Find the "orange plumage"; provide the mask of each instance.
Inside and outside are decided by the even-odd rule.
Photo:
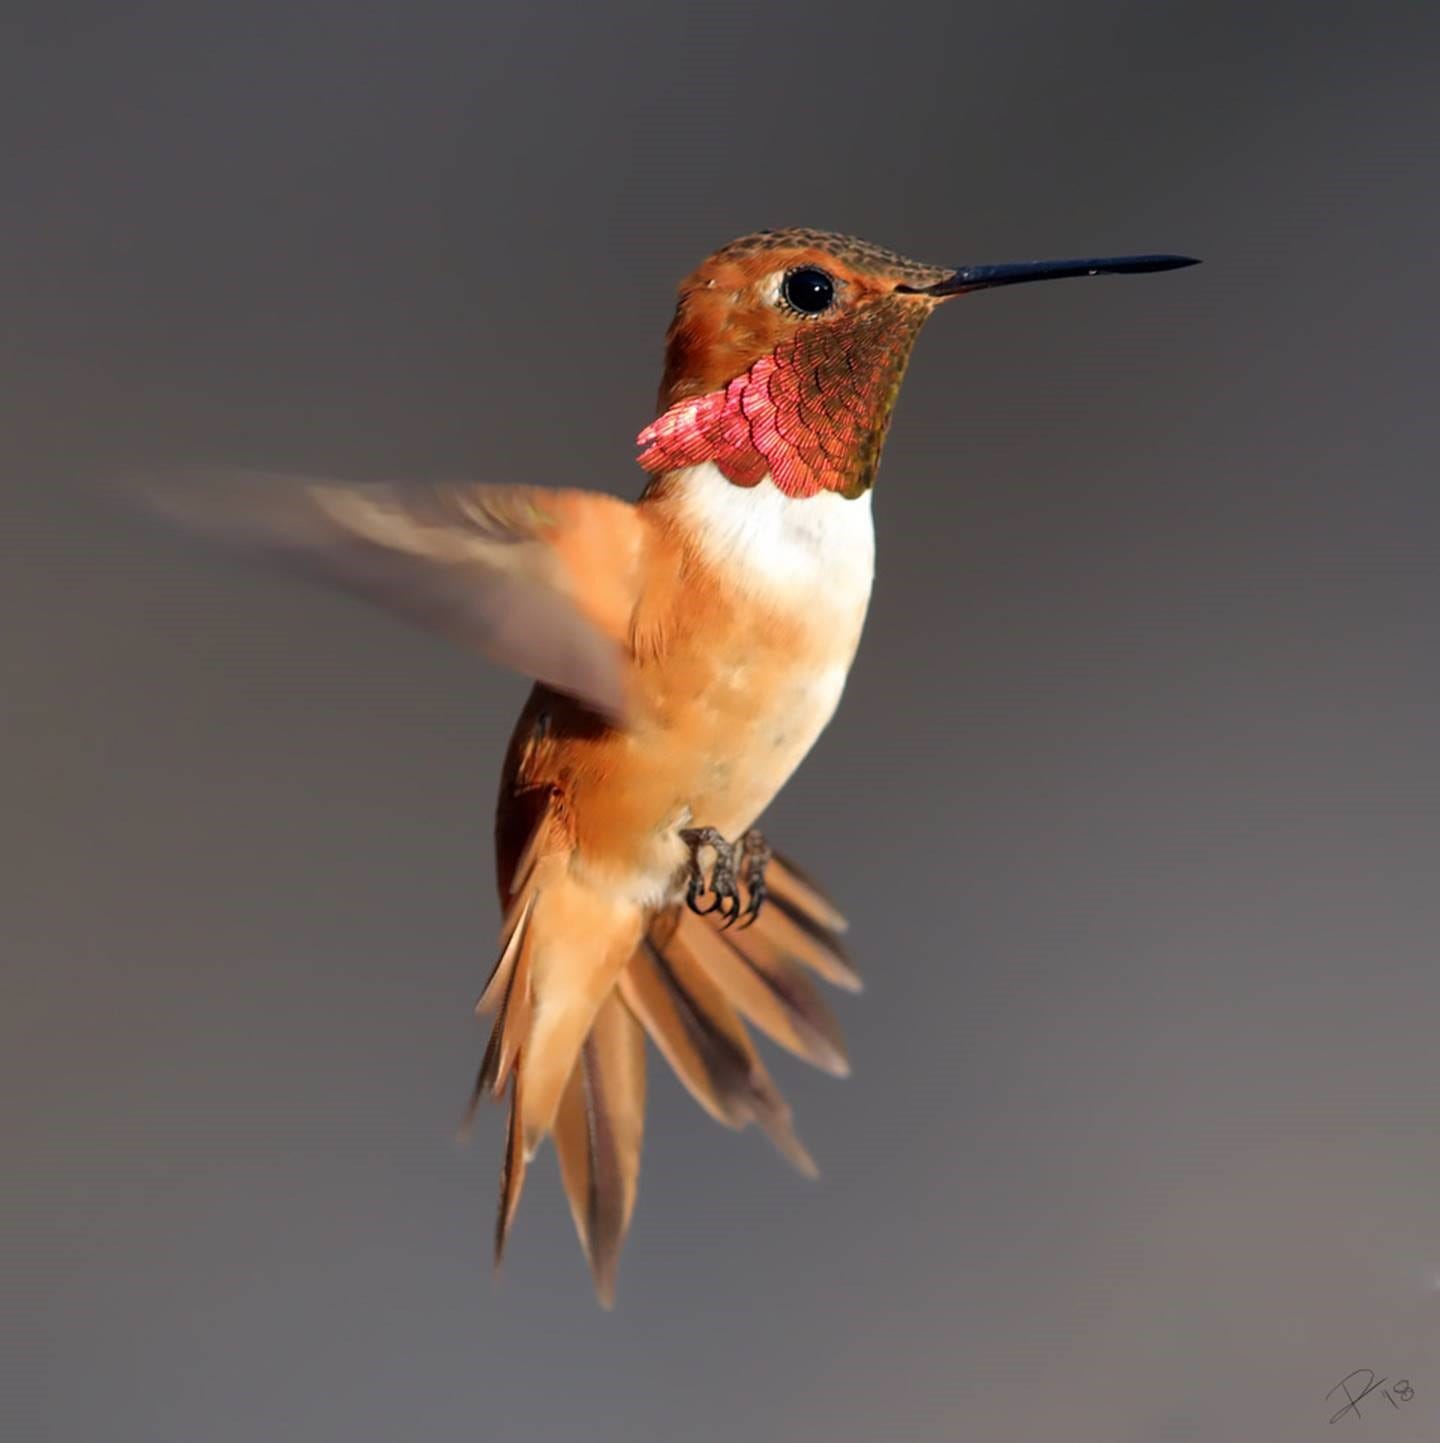
[[[693,907],[702,834],[729,846],[748,833],[833,715],[859,642],[873,578],[871,487],[899,384],[920,325],[943,299],[986,286],[1105,270],[1165,269],[1182,261],[1159,257],[950,270],[927,266],[853,239],[810,230],[749,235],[714,254],[683,284],[668,340],[659,416],[639,438],[650,484],[635,505],[590,492],[479,486],[366,487],[229,473],[156,499],[169,514],[246,551],[374,600],[536,679],[505,758],[496,821],[497,877],[504,916],[497,965],[476,1006],[492,1027],[473,1095],[509,1100],[495,1249],[502,1250],[535,1149],[553,1136],[571,1209],[602,1302],[612,1301],[618,1257],[635,1206],[644,1126],[646,1036],[706,1112],[731,1128],[755,1123],[799,1170],[815,1171],[747,1027],[835,1075],[848,1070],[839,1029],[812,976],[854,991],[860,982],[839,941],[845,919],[792,864],[746,842],[747,927]],[[722,895],[719,850],[709,882]]]

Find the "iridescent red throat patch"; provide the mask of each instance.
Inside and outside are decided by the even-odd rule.
[[[712,461],[735,485],[754,486],[768,473],[781,491],[798,498],[829,490],[856,497],[872,485],[892,410],[919,329],[929,314],[929,306],[887,297],[865,306],[841,322],[809,322],[721,389],[676,402],[638,436],[640,466],[654,474]]]

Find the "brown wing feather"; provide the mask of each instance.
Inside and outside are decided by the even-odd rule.
[[[556,688],[613,717],[623,713],[627,664],[623,639],[634,592],[641,524],[629,503],[596,493],[464,484],[360,485],[245,471],[208,471],[130,487],[150,508],[197,534],[258,560],[338,586]],[[577,576],[577,566],[605,568],[603,577]]]

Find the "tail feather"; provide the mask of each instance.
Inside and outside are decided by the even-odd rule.
[[[533,1013],[525,1035],[526,1092],[520,1114],[523,1145],[528,1160],[551,1128],[580,1051],[620,972],[638,944],[645,920],[640,908],[628,900],[618,900],[568,875],[538,902],[529,930],[534,935],[530,983]]]
[[[494,1012],[508,992],[513,973],[536,896],[535,889],[529,889],[511,909],[501,933],[501,952],[489,979],[474,1007],[477,1016]]]
[[[742,1015],[781,1046],[835,1076],[848,1076],[849,1067],[838,1023],[819,992],[764,927],[766,919],[764,912],[754,927],[746,930],[723,930],[721,924],[689,915],[682,922],[681,935],[705,970]]]
[[[632,959],[621,979],[621,992],[655,1044],[690,1093],[711,1116],[736,1130],[754,1121],[798,1171],[807,1176],[817,1176],[816,1165],[794,1131],[791,1112],[765,1068],[740,1019],[715,983],[676,938],[672,927],[670,937],[658,943],[650,939]]]
[[[515,869],[511,900],[502,924],[499,957],[475,1007],[476,1015],[497,1014],[476,1079],[466,1120],[467,1126],[484,1094],[501,1097],[531,1023],[533,992],[531,974],[533,948],[532,923],[536,902],[549,885],[558,879],[568,857],[567,842],[548,809],[541,815]]]
[[[503,1256],[506,1240],[518,1206],[527,1170],[527,1162],[521,1143],[519,1124],[519,1109],[524,1078],[517,1072],[513,1087],[500,1182],[500,1195],[495,1227],[494,1246],[495,1266],[499,1266]]]
[[[471,1104],[471,1115],[484,1094],[501,1097],[529,1030],[533,1009],[532,973],[534,942],[531,923],[540,888],[533,885],[515,899],[502,930],[502,952],[489,981],[475,1008],[477,1015],[493,1011],[496,1016],[475,1083]],[[542,882],[547,869],[541,869]]]
[[[612,992],[600,1009],[563,1094],[554,1129],[556,1151],[574,1222],[591,1268],[596,1290],[603,1307],[612,1307],[620,1251],[633,1213],[638,1184],[645,1108],[644,1032],[617,992]]]
[[[776,853],[772,857],[766,872],[767,885],[772,893],[788,898],[795,907],[810,918],[820,927],[831,933],[842,933],[848,929],[848,921],[819,886],[789,858]]]
[[[863,982],[836,933],[802,910],[794,900],[783,892],[778,891],[771,894],[754,926],[761,936],[769,938],[795,961],[807,967],[832,985],[853,993],[863,991]],[[743,945],[744,933],[738,939]]]
[[[509,1128],[496,1231],[496,1258],[501,1256],[529,1161],[553,1126],[587,1038],[597,1038],[596,1063],[624,1080],[619,1045],[610,1041],[620,1025],[599,1020],[613,992],[616,974],[635,947],[643,918],[633,904],[614,902],[557,867],[514,933],[514,960],[475,1085],[471,1114],[483,1095],[510,1096]],[[643,1093],[628,1083],[619,1095],[643,1111]],[[633,1162],[638,1169],[638,1141]]]
[[[476,1081],[471,1112],[485,1095],[510,1099],[495,1235],[497,1265],[515,1216],[530,1160],[546,1134],[553,1135],[569,1206],[603,1306],[612,1305],[619,1257],[636,1201],[645,1109],[644,1039],[647,1034],[698,1103],[722,1124],[737,1129],[754,1122],[798,1170],[813,1177],[816,1166],[794,1132],[791,1111],[768,1074],[742,1017],[792,1052],[835,1075],[849,1071],[839,1027],[807,973],[852,991],[861,984],[837,937],[845,920],[812,882],[781,858],[771,862],[769,899],[752,927],[728,931],[675,905],[647,912],[572,869],[570,845],[553,811],[546,809],[515,870],[496,966],[476,1006],[477,1015],[493,1015],[491,1034]]]
[[[472,1107],[487,1092],[495,1096],[502,1094],[518,1056],[521,1043],[528,1031],[532,1006],[530,950],[527,946],[529,928],[522,922],[515,935],[515,953],[505,979],[505,985],[498,1002],[498,1012],[477,1076]]]

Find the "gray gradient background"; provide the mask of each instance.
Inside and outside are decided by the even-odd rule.
[[[3,1131],[0,1429],[6,1437],[81,1440],[1105,1440],[1433,1439],[1440,1430],[1440,887],[1440,578],[1436,574],[1437,35],[1433,5],[1093,4],[533,7],[309,0],[279,8],[162,3],[11,7],[0,53],[3,134],[0,653],[0,1115]],[[713,245],[760,225],[842,228],[938,262],[1177,248],[1207,261],[1177,276],[1043,286],[963,300],[938,316],[920,342],[880,478],[878,594],[845,705],[767,826],[845,901],[869,991],[839,1004],[856,1072],[843,1084],[776,1061],[825,1178],[803,1183],[754,1135],[721,1131],[656,1067],[644,1179],[614,1315],[596,1309],[549,1156],[535,1168],[504,1277],[492,1284],[487,1255],[500,1125],[491,1113],[468,1150],[451,1139],[482,1039],[469,1014],[496,931],[489,831],[495,771],[524,684],[360,606],[233,568],[86,499],[86,479],[145,463],[211,459],[365,477],[453,475],[638,489],[631,437],[648,418],[674,282]],[[1407,1414],[1379,1401],[1331,1430],[1325,1390],[1359,1365],[1415,1382]]]

